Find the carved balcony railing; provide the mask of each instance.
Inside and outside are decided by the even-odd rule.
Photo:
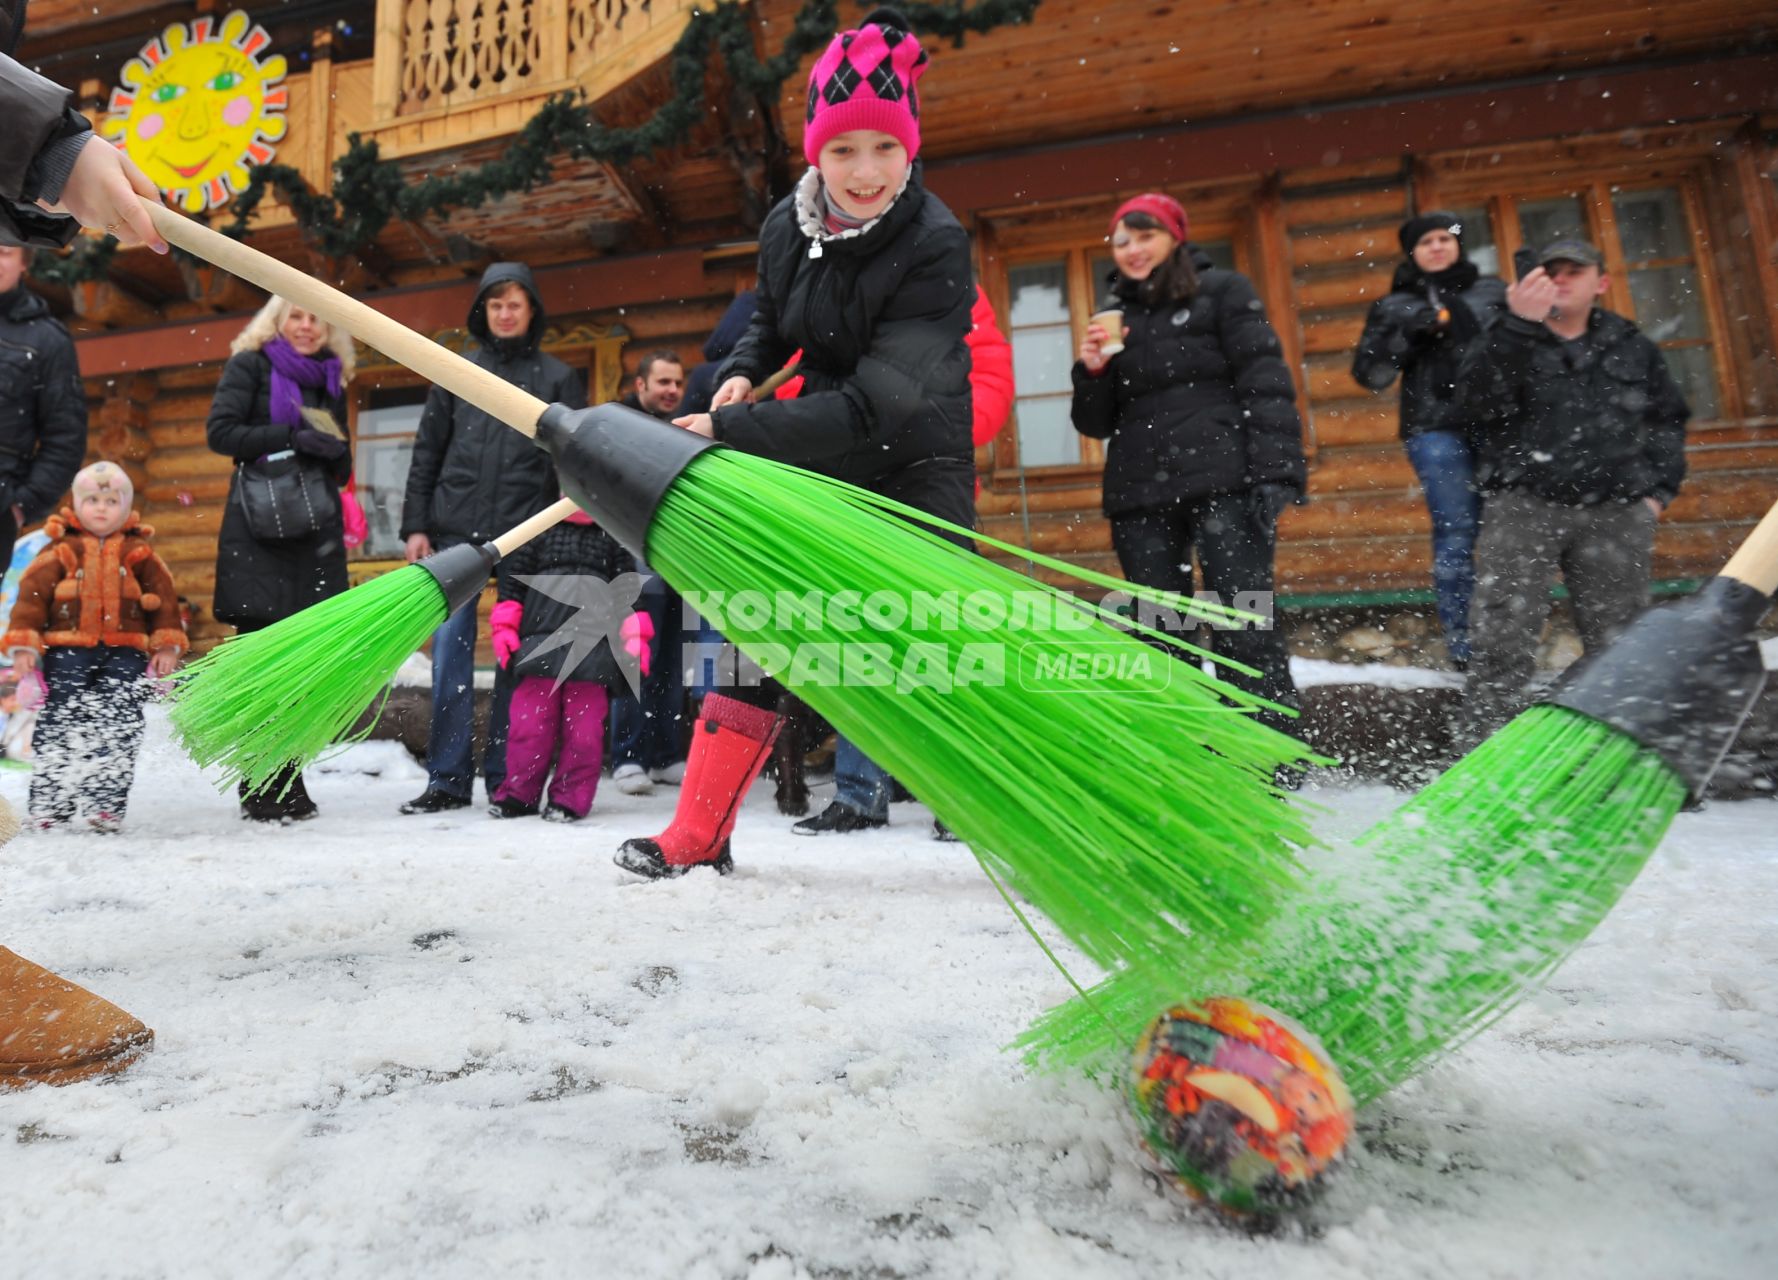
[[[473,143],[517,131],[544,97],[578,87],[596,101],[666,55],[681,34],[700,0],[378,0],[370,120],[366,130],[391,155]]]

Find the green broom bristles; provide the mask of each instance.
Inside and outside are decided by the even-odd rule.
[[[176,673],[170,718],[176,738],[200,767],[219,766],[224,786],[242,782],[257,791],[290,762],[309,763],[335,743],[351,740],[351,728],[367,707],[384,694],[394,673],[446,618],[446,601],[435,577],[411,564],[318,603],[270,627],[231,638]]]
[[[1296,1017],[1322,1039],[1359,1103],[1372,1101],[1499,1018],[1585,940],[1635,878],[1685,801],[1685,783],[1655,754],[1606,724],[1561,708],[1544,706],[1527,711],[1355,843],[1368,860],[1349,874],[1322,877],[1270,934],[1245,947],[1201,946],[1194,960],[1132,966],[1040,1019],[1020,1040],[1034,1062],[1085,1063],[1127,1048],[1158,1010],[1181,997],[1230,994],[1253,997]]]
[[[865,597],[879,591],[1004,601],[1040,595],[1052,608],[973,620],[954,631],[929,618],[886,630],[849,631],[827,614],[752,625],[733,611],[716,621],[742,649],[769,662],[773,644],[820,655],[826,646],[862,641],[881,647],[888,670],[904,676],[924,658],[930,679],[942,672],[954,687],[829,685],[796,665],[779,676],[950,823],[983,860],[1103,965],[1178,946],[1182,929],[1242,938],[1256,930],[1298,879],[1296,850],[1312,842],[1304,815],[1272,781],[1278,766],[1316,759],[1292,739],[1254,721],[1252,713],[1269,705],[1105,623],[1104,613],[937,537],[942,522],[845,484],[731,450],[713,450],[697,458],[666,493],[649,529],[647,558],[678,591]],[[261,782],[284,763],[309,761],[350,724],[444,614],[429,573],[403,570],[224,646],[186,673],[173,714],[180,736],[200,764],[221,763],[230,776]],[[1245,618],[1239,611],[1151,591],[1032,555],[1036,562],[1192,615],[1217,620]],[[971,657],[991,649],[1005,660],[1003,684],[955,679]],[[1085,644],[1112,669],[1068,675],[1065,658]],[[408,590],[382,585],[404,575],[424,580]]]
[[[1098,620],[1072,596],[1049,589],[936,536],[944,522],[867,492],[767,460],[726,451],[706,455],[665,498],[649,534],[648,558],[677,589],[690,595],[750,589],[767,600],[868,595],[887,584],[984,600],[1040,593],[1056,608],[1049,619],[981,616],[950,631],[947,618],[911,618],[892,630],[846,631],[826,616],[761,619],[757,609],[712,608],[725,635],[786,683],[946,820],[985,864],[1101,963],[1178,946],[1181,927],[1243,937],[1261,924],[1296,877],[1292,848],[1311,842],[1304,819],[1273,785],[1274,768],[1307,755],[1302,745],[1239,712],[1267,705]],[[882,671],[904,676],[925,655],[935,660],[925,671],[956,671],[962,646],[979,645],[1005,658],[1005,683],[936,687],[906,679],[876,686],[824,684],[796,665],[774,670],[789,650],[802,659],[843,654],[861,641],[882,646]],[[1081,649],[1132,659],[1132,665],[1059,682],[1044,661]],[[1044,561],[1104,586],[1131,591],[1129,584]],[[1193,610],[1221,618],[1231,612],[1208,606]],[[884,520],[889,513],[929,527]]]

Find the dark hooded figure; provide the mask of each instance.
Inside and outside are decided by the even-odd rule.
[[[455,544],[490,540],[554,502],[559,492],[552,462],[526,436],[437,385],[429,393],[418,427],[405,494],[401,530],[410,563]],[[495,263],[486,270],[466,324],[480,346],[468,357],[476,364],[545,401],[580,408],[586,405],[584,383],[577,372],[538,346],[547,321],[530,269],[520,263]],[[432,716],[426,792],[402,806],[402,813],[431,813],[469,805],[473,789],[473,661],[478,611],[465,608],[448,619],[434,635]],[[483,773],[490,796],[504,778],[504,747],[510,685],[497,670]]]

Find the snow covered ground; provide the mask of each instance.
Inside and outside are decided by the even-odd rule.
[[[740,822],[737,875],[644,885],[609,863],[617,840],[661,825],[675,793],[635,799],[606,788],[587,823],[494,822],[477,809],[430,819],[395,814],[424,776],[392,743],[356,747],[310,783],[323,816],[293,829],[250,829],[172,748],[155,718],[125,836],[25,835],[0,853],[0,941],[101,991],[156,1027],[157,1051],[107,1084],[0,1094],[0,1275],[57,1277],[469,1276],[900,1277],[1748,1277],[1772,1274],[1778,1225],[1778,801],[1685,814],[1628,899],[1550,988],[1469,1049],[1366,1113],[1362,1147],[1311,1215],[1283,1235],[1253,1238],[1204,1216],[1144,1175],[1118,1098],[1083,1080],[1033,1077],[999,1047],[1066,989],[959,846],[931,842],[922,810],[898,805],[888,831],[816,841],[791,837],[762,786]],[[1380,788],[1322,791],[1328,836],[1352,835],[1400,799]],[[25,775],[5,773],[0,790],[21,803]]]

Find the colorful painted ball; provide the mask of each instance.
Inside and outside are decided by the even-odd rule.
[[[1150,1023],[1138,1042],[1132,1066],[1132,1102],[1145,1146],[1163,1172],[1190,1196],[1232,1213],[1271,1215],[1304,1203],[1318,1191],[1328,1170],[1340,1158],[1353,1127],[1354,1103],[1339,1073],[1313,1035],[1280,1013],[1237,998],[1219,997],[1173,1006]]]

